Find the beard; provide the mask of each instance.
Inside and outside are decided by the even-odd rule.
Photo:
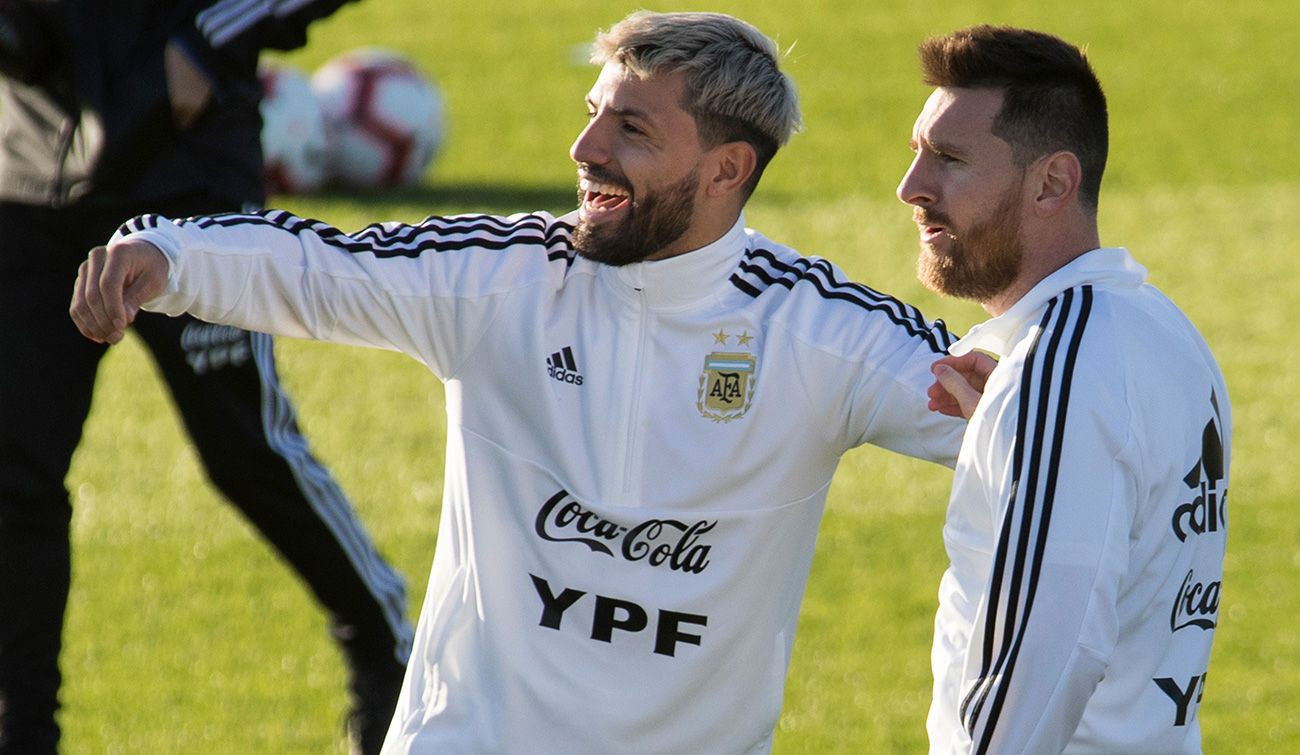
[[[931,245],[922,243],[917,265],[917,277],[927,288],[940,294],[982,302],[989,301],[1009,287],[1020,273],[1024,255],[1024,245],[1020,238],[1019,193],[1014,189],[1009,191],[988,217],[952,238],[948,252],[942,254]],[[925,213],[918,210],[918,222],[924,224],[930,219],[951,229],[947,218],[940,213]]]
[[[699,185],[698,166],[679,181],[661,190],[646,192],[645,197],[631,204],[626,218],[617,223],[596,223],[580,220],[574,231],[572,239],[575,250],[579,255],[593,261],[614,266],[621,266],[642,261],[676,241],[690,228],[694,215],[694,197]],[[588,168],[585,173],[594,180],[629,188],[627,180]],[[584,201],[584,192],[579,188],[579,204]]]

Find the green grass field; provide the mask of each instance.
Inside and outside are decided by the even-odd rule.
[[[1201,328],[1227,375],[1235,416],[1230,545],[1215,653],[1201,714],[1208,753],[1300,751],[1300,521],[1294,503],[1300,475],[1289,455],[1300,450],[1300,372],[1294,368],[1300,285],[1300,106],[1300,41],[1291,0],[1074,2],[830,1],[800,2],[711,3],[750,20],[790,49],[788,69],[799,84],[808,128],[775,160],[748,211],[749,224],[805,252],[831,257],[864,282],[908,299],[962,331],[982,317],[978,308],[932,297],[912,279],[916,232],[892,191],[908,162],[907,135],[927,91],[918,83],[913,48],[922,37],[981,21],[1041,27],[1088,46],[1111,100],[1112,152],[1101,207],[1103,243],[1128,246]],[[70,753],[321,753],[339,748],[344,674],[321,615],[290,574],[209,486],[142,349],[130,339],[106,358],[90,423],[68,481],[74,500],[74,578],[63,661],[65,750]],[[596,72],[575,60],[581,44],[635,7],[575,2],[366,0],[317,25],[309,47],[286,57],[309,70],[343,49],[373,43],[411,55],[441,82],[451,115],[447,145],[423,188],[383,197],[279,197],[275,204],[349,228],[377,219],[415,220],[436,211],[568,209],[573,201],[573,169],[566,152],[584,119],[582,99]],[[928,651],[937,582],[945,564],[939,532],[950,473],[865,448],[847,456],[833,490],[809,583],[777,740],[778,753],[922,752],[929,691]],[[413,618],[419,609],[435,542],[441,488],[444,421],[441,387],[422,367],[398,355],[284,340],[280,364],[316,453],[330,464],[384,551],[409,578]]]

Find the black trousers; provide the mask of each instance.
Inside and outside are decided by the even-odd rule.
[[[58,661],[70,575],[70,503],[64,480],[91,404],[97,366],[106,349],[80,336],[67,313],[77,268],[92,246],[105,243],[120,223],[144,210],[179,216],[208,213],[221,204],[199,199],[159,208],[49,208],[0,203],[0,752],[54,753],[60,733],[55,717],[61,680]],[[381,558],[331,475],[312,456],[297,427],[293,408],[277,380],[270,337],[194,320],[142,313],[134,327],[157,363],[210,479],[297,571],[330,616],[333,632],[352,664],[405,662],[410,646],[403,579]]]

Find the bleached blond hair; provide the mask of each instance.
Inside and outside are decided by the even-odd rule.
[[[682,71],[685,85],[682,107],[694,117],[701,142],[710,147],[730,141],[745,141],[753,147],[759,160],[747,188],[751,193],[772,155],[803,127],[794,83],[779,67],[780,53],[776,43],[750,24],[725,14],[701,12],[659,13],[638,10],[597,36],[590,61],[597,65],[616,63],[639,78]]]

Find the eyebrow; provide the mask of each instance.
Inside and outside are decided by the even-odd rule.
[[[921,142],[924,141],[925,145],[932,151],[945,154],[957,156],[962,155],[966,150],[957,144],[941,138],[937,139],[927,138],[923,140],[918,140],[915,137],[909,140],[914,149],[919,148]]]
[[[637,118],[651,124],[655,123],[655,118],[646,111],[635,108],[609,105],[607,109],[612,112],[623,117]],[[590,97],[586,97],[586,105],[593,110],[598,109],[596,102]]]

